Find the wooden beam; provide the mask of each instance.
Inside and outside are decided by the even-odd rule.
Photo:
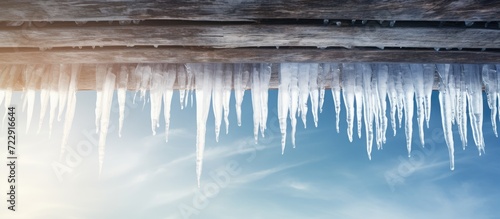
[[[157,19],[180,20],[236,21],[274,18],[289,19],[342,19],[373,20],[410,20],[433,21],[500,21],[500,14],[498,10],[500,6],[500,1],[492,0],[389,0],[382,1],[366,0],[349,1],[339,0],[277,0],[273,1],[265,0],[182,0],[159,1],[155,0],[118,0],[114,1],[102,0],[1,0],[0,5],[0,21],[92,21]]]
[[[409,28],[388,28],[370,26],[360,27],[346,27],[302,25],[194,25],[149,26],[144,25],[83,27],[36,27],[0,29],[0,47],[62,47],[91,46],[124,46],[128,45],[145,46],[200,46],[220,48],[255,47],[359,47],[389,47],[440,48],[500,48],[500,29],[452,28],[428,28],[423,27]]]
[[[55,49],[43,51],[33,50],[25,50],[14,48],[0,50],[0,64],[75,63],[196,63],[200,62],[243,63],[256,63],[267,62],[271,63],[294,62],[376,62],[399,63],[498,63],[500,56],[500,52],[458,51],[413,50],[347,49],[284,49],[252,48],[224,49],[194,48],[164,47],[155,48],[151,47],[141,47],[131,48],[119,47],[117,48]]]

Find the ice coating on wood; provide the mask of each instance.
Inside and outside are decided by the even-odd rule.
[[[278,73],[278,117],[280,129],[282,154],[286,148],[287,126],[287,118],[291,119],[291,137],[294,148],[297,117],[300,116],[305,126],[309,110],[316,126],[319,122],[318,113],[324,100],[324,88],[331,88],[335,110],[338,133],[340,125],[341,94],[345,103],[348,139],[353,142],[354,115],[358,121],[358,133],[359,137],[364,124],[368,159],[372,158],[372,147],[375,141],[379,150],[386,141],[386,133],[389,118],[385,114],[389,107],[391,124],[395,135],[398,118],[400,127],[404,119],[407,151],[411,154],[413,110],[416,105],[420,144],[424,144],[424,122],[430,121],[431,100],[435,72],[439,74],[440,81],[439,100],[444,137],[448,148],[450,160],[450,168],[454,170],[454,152],[453,125],[457,125],[463,148],[467,145],[467,126],[471,126],[473,138],[480,155],[484,153],[482,85],[484,85],[488,106],[491,110],[492,127],[496,136],[496,124],[500,82],[497,75],[500,65],[433,64],[305,63],[283,63],[277,68],[271,68],[271,64],[264,63],[244,64],[232,64],[216,63],[211,64],[145,64],[133,65],[127,64],[101,65],[96,67],[96,88],[100,101],[96,101],[96,127],[99,131],[99,171],[101,173],[113,94],[116,85],[119,107],[119,135],[123,124],[126,99],[126,92],[128,88],[139,90],[143,99],[149,90],[151,109],[151,123],[153,133],[159,124],[162,104],[166,127],[166,137],[167,141],[170,121],[170,106],[174,87],[188,91],[196,88],[197,131],[196,158],[197,179],[199,184],[201,178],[207,118],[211,106],[215,114],[216,134],[217,141],[223,117],[226,125],[226,133],[229,129],[229,113],[231,101],[231,89],[235,90],[236,109],[239,126],[241,122],[241,106],[245,90],[251,87],[254,124],[254,138],[260,132],[265,133],[268,110],[268,90],[272,74]],[[19,89],[19,83],[23,89],[23,102],[28,114],[28,127],[36,97],[34,90],[40,89],[40,111],[39,130],[42,125],[48,105],[50,105],[49,126],[51,130],[57,107],[61,116],[65,113],[61,156],[64,152],[75,113],[77,82],[80,64],[54,64],[49,65],[0,65],[0,104],[10,105],[13,91]],[[187,103],[188,95],[186,92],[179,100],[184,107]],[[43,73],[45,77],[38,77]],[[173,84],[177,81],[177,87]]]

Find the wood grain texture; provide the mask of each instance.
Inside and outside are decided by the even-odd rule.
[[[277,18],[292,19],[347,19],[370,20],[410,20],[433,21],[500,21],[500,15],[498,11],[500,7],[500,1],[492,0],[385,0],[353,0],[349,1],[339,0],[201,0],[118,0],[111,1],[102,0],[1,0],[0,5],[0,20],[7,21],[91,21],[156,19],[185,20],[234,21]]]
[[[0,64],[75,63],[105,63],[109,64],[116,63],[208,63],[212,62],[231,63],[256,63],[267,62],[271,63],[294,62],[376,62],[399,63],[498,63],[500,56],[500,52],[458,51],[409,50],[351,49],[277,49],[255,48],[221,49],[199,48],[184,48],[174,47],[170,48],[136,47],[132,48],[118,47],[114,48],[55,49],[44,51],[33,50],[5,49],[0,50]]]
[[[52,27],[48,26],[40,28],[36,27],[0,29],[0,47],[64,47],[87,46],[124,46],[128,45],[143,46],[201,46],[219,48],[258,47],[384,47],[443,48],[500,48],[500,29],[450,28],[428,28],[423,27],[409,28],[355,27],[318,26],[311,25],[192,25],[147,26],[143,25],[85,27]]]

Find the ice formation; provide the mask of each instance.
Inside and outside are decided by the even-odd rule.
[[[236,64],[216,63],[191,63],[187,64],[120,64],[95,66],[95,81],[96,97],[95,120],[96,130],[99,134],[99,174],[102,170],[113,94],[116,89],[119,108],[119,136],[124,122],[127,90],[135,90],[144,103],[149,100],[151,107],[151,130],[154,135],[159,126],[162,106],[167,142],[170,119],[170,109],[174,89],[178,89],[181,108],[187,107],[191,95],[196,94],[196,118],[197,122],[196,147],[196,169],[198,185],[201,179],[207,120],[211,106],[215,120],[215,135],[218,142],[223,119],[227,135],[229,128],[229,118],[232,90],[234,90],[235,109],[238,126],[241,126],[242,104],[246,88],[251,90],[254,132],[254,138],[257,143],[259,131],[263,138],[267,125],[268,107],[268,90],[273,76],[279,79],[279,84],[273,86],[278,89],[277,111],[281,136],[281,152],[285,153],[288,119],[291,126],[290,138],[292,146],[296,146],[295,135],[298,117],[306,128],[308,114],[312,115],[314,125],[318,127],[319,119],[318,114],[322,112],[326,88],[331,89],[336,119],[336,131],[340,132],[341,101],[345,104],[347,138],[352,141],[356,124],[358,138],[365,134],[367,157],[371,159],[372,146],[376,143],[377,149],[381,149],[386,141],[386,135],[389,122],[396,136],[396,128],[404,123],[408,156],[411,156],[413,117],[415,107],[420,144],[425,147],[424,126],[429,127],[432,91],[435,87],[435,77],[439,83],[439,100],[442,124],[450,159],[450,169],[454,170],[454,152],[453,125],[457,125],[463,149],[467,146],[467,128],[470,124],[474,141],[480,155],[486,152],[483,134],[483,101],[482,96],[483,84],[491,114],[491,121],[494,134],[498,136],[496,119],[499,110],[498,99],[500,95],[500,79],[497,75],[500,65],[450,64],[319,63],[284,63],[272,65],[268,63]],[[12,93],[22,84],[24,92],[23,108],[27,110],[27,130],[31,121],[36,95],[35,91],[40,89],[40,116],[38,130],[42,127],[45,115],[49,110],[49,131],[57,112],[58,120],[65,114],[61,155],[64,154],[75,111],[78,76],[81,66],[77,64],[53,64],[49,65],[0,65],[0,103],[6,108],[10,105]]]

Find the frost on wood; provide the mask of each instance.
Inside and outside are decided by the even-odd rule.
[[[463,150],[467,145],[467,130],[470,125],[473,139],[480,155],[485,153],[483,130],[483,103],[482,94],[483,84],[486,95],[487,105],[491,110],[491,120],[493,132],[497,137],[497,115],[499,110],[500,80],[497,74],[500,65],[443,64],[325,63],[285,63],[277,64],[263,63],[241,64],[211,63],[204,64],[192,63],[188,64],[100,64],[95,66],[95,87],[96,93],[95,126],[99,136],[99,173],[101,173],[104,160],[106,138],[108,133],[113,95],[116,88],[119,108],[119,128],[117,133],[120,137],[124,121],[127,90],[134,90],[144,104],[150,103],[151,127],[152,135],[164,121],[166,142],[170,125],[170,112],[174,89],[178,89],[180,107],[185,109],[194,92],[196,96],[196,170],[198,186],[202,177],[202,171],[207,120],[211,107],[215,121],[215,141],[219,141],[221,127],[224,120],[226,135],[229,131],[231,106],[235,109],[236,125],[241,126],[241,113],[250,113],[250,109],[242,109],[245,91],[250,88],[253,119],[253,135],[257,144],[259,132],[264,138],[268,121],[269,103],[268,90],[271,86],[278,89],[277,102],[277,114],[281,138],[281,153],[285,153],[287,138],[291,139],[292,147],[297,146],[295,137],[298,119],[307,127],[307,121],[317,127],[321,122],[320,118],[328,115],[320,115],[325,101],[325,89],[331,89],[333,103],[336,132],[341,132],[340,120],[345,118],[347,139],[352,142],[355,126],[359,138],[365,135],[367,157],[372,160],[372,150],[374,143],[380,150],[387,141],[387,130],[390,125],[393,134],[404,125],[407,154],[411,157],[414,107],[416,111],[419,144],[425,146],[424,129],[429,127],[432,91],[435,77],[439,78],[439,102],[444,138],[449,151],[450,169],[454,170],[454,150],[453,125],[457,125]],[[0,103],[6,108],[10,105],[13,92],[21,85],[23,92],[23,107],[27,112],[27,131],[31,120],[36,97],[36,90],[40,91],[40,112],[38,130],[43,126],[45,115],[49,114],[48,124],[50,136],[55,117],[64,118],[64,126],[61,149],[61,156],[65,153],[76,107],[76,95],[80,64],[52,64],[48,65],[0,65]],[[342,101],[345,106],[345,117],[341,119]],[[273,84],[272,77],[280,81]],[[164,120],[160,119],[162,107]],[[234,100],[230,99],[234,89]],[[291,128],[287,129],[289,121]]]

